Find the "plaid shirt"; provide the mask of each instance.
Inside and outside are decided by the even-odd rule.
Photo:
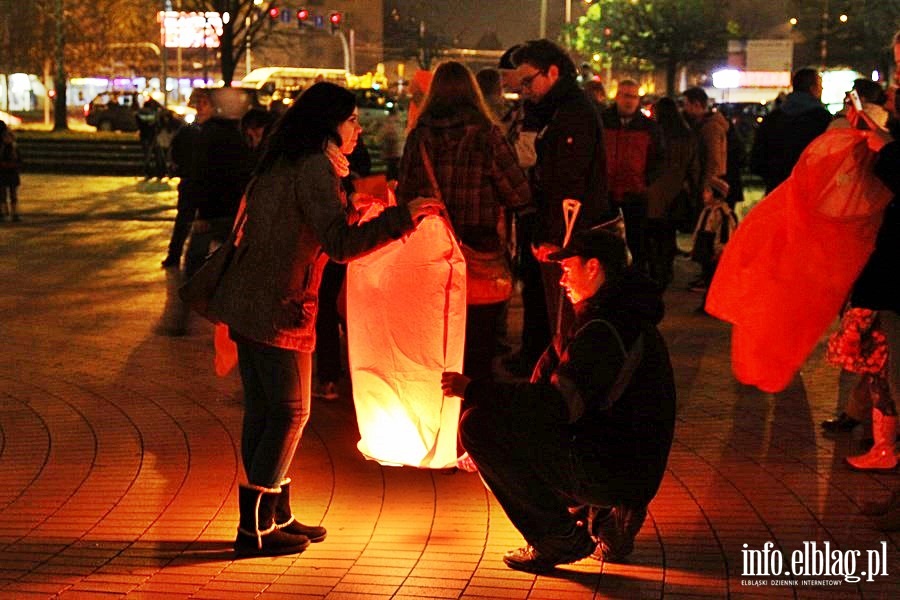
[[[499,127],[482,121],[476,113],[465,113],[447,118],[436,118],[424,114],[408,136],[400,166],[400,175],[397,193],[398,204],[404,205],[419,196],[428,197],[436,195],[425,168],[421,150],[423,145],[433,166],[442,201],[446,204],[452,225],[462,240],[475,246],[493,246],[499,239],[496,234],[502,207],[518,211],[532,206],[530,188],[525,174],[518,165],[516,156]],[[483,239],[487,230],[496,239],[488,241]]]

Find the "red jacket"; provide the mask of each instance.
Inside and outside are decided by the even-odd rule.
[[[608,180],[611,200],[615,204],[622,204],[626,194],[645,195],[649,184],[658,176],[660,165],[660,144],[657,124],[639,112],[624,126],[618,114],[617,107],[613,105],[602,113],[606,152]]]

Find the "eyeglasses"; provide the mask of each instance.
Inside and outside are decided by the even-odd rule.
[[[531,75],[527,76],[521,78],[520,82],[523,87],[530,87],[535,79],[539,76],[546,75],[546,71],[537,71]]]

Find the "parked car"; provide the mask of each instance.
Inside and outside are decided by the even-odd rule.
[[[123,92],[109,91],[100,93],[89,103],[84,106],[85,121],[88,125],[96,127],[98,131],[137,131],[137,126],[135,115],[140,108],[142,99],[140,94],[136,92]]]

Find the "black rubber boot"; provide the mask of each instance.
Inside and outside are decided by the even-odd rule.
[[[320,526],[313,526],[305,525],[296,520],[290,507],[290,490],[291,479],[288,478],[281,482],[281,491],[278,497],[275,509],[275,521],[276,527],[280,530],[291,534],[304,536],[308,538],[310,542],[317,543],[322,541],[326,538],[327,532],[325,528]]]
[[[275,526],[275,509],[281,490],[277,488],[272,489],[249,484],[240,486],[239,493],[240,521],[234,547],[236,557],[270,556],[300,553],[308,547],[310,542],[306,536],[289,533]]]

